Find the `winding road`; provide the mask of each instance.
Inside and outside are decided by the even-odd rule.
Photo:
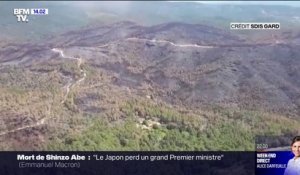
[[[68,84],[64,86],[64,89],[66,89],[66,94],[64,96],[63,101],[62,99],[61,104],[65,103],[66,100],[70,92],[70,89],[77,84],[83,81],[86,77],[86,72],[81,66],[83,62],[82,58],[72,57],[66,56],[63,51],[62,49],[54,48],[53,47],[52,51],[60,54],[61,57],[68,59],[72,59],[77,60],[77,65],[80,70],[80,71],[82,75],[82,77],[76,81],[72,83],[72,80],[67,83]]]
[[[61,101],[62,105],[66,101],[67,97],[70,92],[71,88],[77,84],[78,84],[83,81],[86,77],[86,71],[80,66],[84,63],[83,62],[82,58],[70,57],[65,55],[62,49],[54,48],[53,47],[52,51],[60,54],[60,56],[66,59],[72,59],[77,60],[77,65],[79,69],[80,67],[80,71],[82,75],[82,77],[76,81],[69,77],[69,80],[67,84],[62,88],[66,89],[66,95],[65,93],[63,100]],[[47,111],[47,113],[46,117],[43,118],[32,124],[27,125],[10,130],[6,131],[0,132],[0,136],[7,135],[7,134],[16,132],[22,130],[30,128],[32,128],[45,124],[46,120],[49,118],[51,110],[51,106]]]
[[[27,125],[20,127],[10,130],[2,132],[0,132],[0,136],[6,135],[7,134],[16,132],[22,130],[29,128],[32,128],[45,124],[46,121],[50,115],[51,110],[51,106],[50,106],[47,111],[46,117],[45,117],[41,119],[35,123]]]
[[[46,118],[42,118],[42,119],[36,122],[36,123],[21,127],[7,131],[3,132],[0,133],[0,136],[6,135],[7,134],[16,132],[22,130],[29,128],[31,128],[39,126],[44,124],[46,120]]]

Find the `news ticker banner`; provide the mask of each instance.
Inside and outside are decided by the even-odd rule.
[[[152,152],[126,152],[116,151],[112,152],[108,151],[90,152],[83,152],[77,151],[67,152],[55,151],[50,152],[46,151],[40,152],[0,152],[0,174],[11,175],[48,175],[61,174],[84,175],[92,175],[101,174],[105,175],[116,174],[120,175],[135,174],[140,175],[167,174],[182,175],[180,174],[199,175],[233,175],[284,175],[286,170],[288,161],[293,158],[293,153],[289,151],[289,147],[282,146],[285,142],[278,142],[274,144],[267,139],[262,140],[257,139],[256,145],[257,151],[247,152],[242,151],[240,152],[223,152],[225,151],[217,152],[200,151],[194,152],[166,152],[162,151]],[[290,175],[299,175],[297,174],[287,174]]]
[[[73,152],[0,152],[0,174],[11,175],[53,175],[57,174],[78,175],[149,175],[169,174],[178,175],[184,174],[197,175],[230,175],[228,174],[255,175],[255,152],[77,152]]]

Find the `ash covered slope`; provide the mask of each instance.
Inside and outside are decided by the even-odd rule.
[[[188,24],[175,22],[157,25],[148,27],[140,26],[135,23],[126,21],[113,24],[97,27],[93,27],[85,29],[68,32],[59,36],[59,37],[53,40],[52,43],[61,44],[69,46],[71,45],[82,46],[95,46],[95,44],[105,44],[109,42],[117,41],[123,39],[134,37],[146,39],[152,39],[167,40],[175,43],[188,44],[192,43],[195,44],[211,45],[224,44],[222,45],[231,44],[240,44],[244,42],[244,41],[235,36],[228,33],[223,30],[208,26],[197,24]]]
[[[69,32],[59,36],[42,45],[28,44],[30,45],[12,44],[1,47],[0,63],[4,65],[17,64],[28,66],[39,63],[46,63],[58,56],[50,50],[55,47],[62,48],[69,54],[82,56],[90,66],[99,68],[108,74],[112,74],[116,77],[112,83],[119,86],[127,86],[133,89],[139,89],[143,84],[152,89],[154,94],[166,101],[175,104],[180,104],[192,107],[215,105],[239,107],[256,110],[261,109],[294,115],[299,115],[300,74],[299,45],[296,38],[291,40],[285,39],[284,43],[250,43],[222,30],[207,26],[178,23],[171,23],[148,27],[139,26],[131,22],[121,22],[110,25]]]
[[[125,86],[138,89],[142,84],[146,84],[153,89],[153,93],[171,103],[195,107],[211,105],[231,106],[257,110],[262,109],[273,112],[286,113],[293,115],[299,115],[300,107],[300,82],[298,78],[300,74],[299,45],[290,42],[287,38],[284,43],[250,43],[222,30],[207,26],[178,23],[171,23],[148,27],[139,26],[130,22],[122,22],[111,25],[70,32],[60,36],[51,43],[57,47],[65,47],[75,54],[84,55],[90,65],[105,70],[109,74],[113,73],[117,75],[114,83],[120,86]]]

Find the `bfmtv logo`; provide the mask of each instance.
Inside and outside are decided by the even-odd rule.
[[[17,21],[20,22],[27,22],[29,21],[28,18],[29,15],[48,15],[48,9],[43,8],[29,9],[17,8],[19,9],[14,9],[14,14],[17,18]]]

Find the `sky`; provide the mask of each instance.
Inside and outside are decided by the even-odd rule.
[[[300,7],[300,1],[188,1],[190,2],[197,3],[214,4],[229,4],[246,5],[286,5],[291,6]],[[170,1],[173,2],[188,2],[186,1]]]

